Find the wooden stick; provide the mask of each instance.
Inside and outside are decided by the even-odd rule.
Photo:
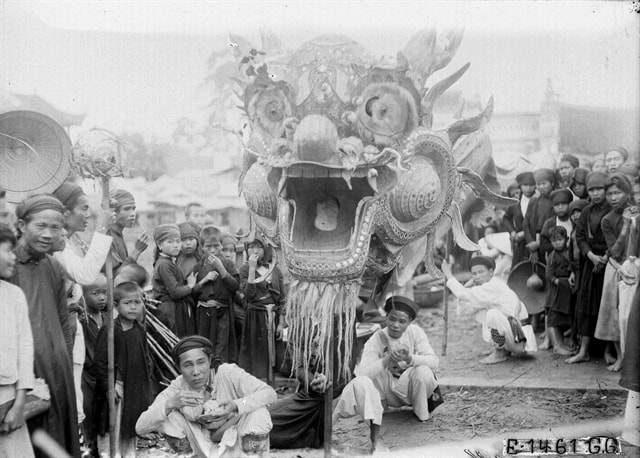
[[[333,365],[334,359],[334,323],[335,317],[331,317],[331,322],[329,326],[329,356],[325,358],[325,374],[327,378],[327,388],[324,394],[324,458],[331,458],[332,438],[332,425],[333,389],[333,373],[334,369]]]
[[[109,427],[109,435],[110,457],[115,458],[116,454],[116,415],[117,417],[115,394],[115,369],[114,346],[114,328],[113,305],[113,269],[111,253],[110,252],[105,261],[105,271],[107,282],[107,305],[106,309],[107,315],[107,320],[106,324],[107,328],[108,382]],[[104,177],[102,183],[102,191],[103,195],[102,206],[106,211],[110,208],[109,201],[109,177]]]
[[[445,282],[443,292],[443,298],[444,304],[443,317],[444,323],[443,332],[442,351],[442,355],[446,356],[447,347],[448,339],[448,289]],[[449,253],[450,231],[448,231],[445,237],[445,261],[449,263]]]

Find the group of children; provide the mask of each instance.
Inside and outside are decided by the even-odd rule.
[[[538,316],[539,330],[545,322],[544,341],[540,349],[551,349],[558,354],[568,356],[566,363],[589,361],[589,348],[594,339],[607,342],[605,356],[610,371],[620,371],[624,352],[621,343],[625,338],[630,305],[637,283],[637,276],[624,274],[629,271],[636,272],[638,207],[640,203],[640,189],[637,167],[627,166],[628,154],[623,148],[614,148],[605,155],[606,171],[580,169],[578,157],[563,154],[557,170],[541,169],[519,174],[516,178],[517,184],[509,187],[509,196],[519,198],[519,203],[508,209],[502,221],[503,229],[510,233],[513,250],[513,267],[526,260],[544,263],[547,289],[544,318]]]
[[[282,274],[276,266],[268,246],[262,239],[258,238],[246,243],[246,260],[238,270],[236,263],[236,238],[229,234],[223,234],[215,226],[206,226],[201,229],[194,222],[186,222],[179,225],[163,224],[154,229],[155,250],[152,297],[161,303],[158,308],[160,319],[180,337],[197,334],[207,338],[214,344],[216,360],[215,364],[233,361],[258,378],[268,379],[275,364],[275,339],[281,336],[283,321],[280,317],[284,302],[284,294]]]
[[[145,303],[154,302],[154,314],[179,337],[199,335],[210,340],[214,346],[214,366],[227,362],[237,363],[257,378],[269,379],[275,362],[273,357],[275,338],[280,336],[282,323],[278,314],[284,300],[282,275],[271,259],[270,251],[265,242],[258,238],[246,244],[246,261],[238,271],[236,264],[237,237],[223,233],[213,225],[201,228],[191,220],[180,224],[162,224],[156,227],[153,234],[155,244],[154,267],[149,296],[144,292],[149,278],[144,268],[135,263],[123,264],[116,273],[114,281],[114,307],[117,312],[114,329],[116,396],[121,401],[119,448],[124,456],[130,456],[135,450],[135,424],[140,414],[146,410],[159,390],[145,331]],[[101,273],[92,284],[83,287],[86,314],[81,321],[85,337],[86,355],[83,377],[84,408],[85,412],[84,433],[89,443],[96,442],[100,452],[108,450],[107,347],[106,312],[106,278]]]

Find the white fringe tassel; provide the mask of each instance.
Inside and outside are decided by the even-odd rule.
[[[294,374],[296,368],[302,366],[306,377],[308,377],[310,359],[315,353],[319,367],[326,367],[325,362],[331,358],[329,341],[332,323],[335,318],[334,334],[335,342],[334,348],[337,353],[338,367],[333,369],[340,374],[340,378],[347,381],[352,377],[350,372],[356,310],[360,285],[359,281],[344,283],[313,282],[294,280],[290,285],[289,292],[286,302],[286,318],[289,328],[288,333],[293,362],[292,370]],[[311,380],[305,380],[306,384]]]

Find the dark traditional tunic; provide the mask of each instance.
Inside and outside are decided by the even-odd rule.
[[[276,266],[273,270],[269,280],[250,285],[247,281],[249,273],[249,265],[247,261],[240,269],[240,290],[245,294],[245,316],[238,364],[244,369],[256,377],[264,379],[268,377],[270,365],[274,355],[270,355],[269,346],[269,336],[270,332],[268,326],[269,320],[267,306],[273,304],[275,315],[273,326],[277,327],[277,318],[285,299],[282,274]]]
[[[569,258],[568,250],[561,252],[554,250],[549,255],[546,267],[546,277],[548,281],[549,289],[547,301],[547,305],[549,312],[547,326],[552,327],[567,327],[571,326],[572,309],[571,289],[568,280],[571,273],[571,264]],[[555,279],[558,279],[558,285],[553,284]]]
[[[523,228],[525,235],[525,241],[527,244],[536,240],[536,235],[541,233],[544,224],[547,219],[555,216],[551,199],[546,196],[544,197],[535,197],[530,200],[523,223]],[[542,256],[540,261],[544,262],[544,258]]]
[[[95,429],[92,422],[93,416],[94,397],[96,381],[94,368],[95,350],[98,335],[100,328],[94,318],[87,313],[81,321],[85,344],[85,358],[82,376],[82,381],[81,385],[83,394],[83,406],[86,420],[85,423],[86,427],[85,429],[89,434],[92,439],[95,435]],[[101,312],[103,326],[105,325],[108,317],[107,312]]]
[[[152,371],[146,333],[136,321],[131,329],[124,331],[119,317],[114,320],[114,356],[116,381],[121,381],[124,385],[124,396],[122,401],[122,408],[120,438],[127,439],[136,438],[135,425],[137,420],[153,401],[153,397],[151,377]],[[95,360],[96,388],[94,416],[98,434],[103,435],[108,432],[109,419],[108,396],[107,329],[105,325],[99,332],[97,339],[95,351]]]
[[[193,308],[192,288],[187,283],[185,278],[176,263],[169,257],[161,254],[155,265],[153,277],[152,281],[154,298],[163,303],[158,307],[159,313],[159,318],[173,331],[181,338],[187,336],[196,334],[196,327],[195,314]]]
[[[110,250],[109,256],[112,260],[112,267],[114,272],[122,265],[137,262],[129,256],[127,247],[123,237],[123,228],[114,224],[113,224],[107,229],[106,235],[112,237],[111,252]]]
[[[594,265],[587,256],[590,250],[596,255],[603,256],[607,250],[606,242],[601,227],[601,219],[610,211],[610,207],[605,201],[599,205],[589,204],[583,210],[576,229],[576,240],[583,258],[581,263],[578,287],[578,295],[576,305],[576,327],[579,335],[587,337],[593,337],[597,321],[602,293],[604,277],[604,268],[598,273],[593,272]]]
[[[523,216],[520,203],[507,207],[503,220],[503,224],[508,232],[518,232],[523,231],[524,214]],[[512,260],[512,267],[525,260],[526,254],[526,242],[524,238],[517,242],[512,242],[512,249],[513,253]]]
[[[50,256],[33,254],[22,246],[18,246],[15,251],[17,258],[16,272],[10,281],[18,286],[24,291],[29,308],[29,316],[34,339],[34,370],[36,377],[44,378],[50,390],[51,402],[49,409],[44,413],[29,420],[28,425],[30,430],[41,427],[49,434],[74,457],[80,456],[76,401],[71,357],[73,341],[64,285],[64,272],[62,266]]]
[[[197,268],[200,263],[199,259],[195,256],[186,256],[181,253],[178,257],[177,262],[178,266],[186,279],[191,273],[195,272]]]
[[[209,339],[214,345],[214,355],[216,359],[216,365],[222,363],[236,362],[238,354],[237,339],[234,326],[235,318],[233,303],[235,293],[238,289],[240,278],[236,266],[229,260],[222,258],[221,262],[229,274],[223,279],[219,277],[212,281],[207,282],[195,297],[197,306],[196,313],[197,330],[198,334]],[[210,271],[215,271],[214,266],[205,259],[196,268],[197,273],[196,281],[201,281]]]

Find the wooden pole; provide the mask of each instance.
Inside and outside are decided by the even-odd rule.
[[[114,328],[113,305],[113,271],[112,258],[109,253],[105,262],[105,273],[107,281],[107,307],[106,305],[107,319],[106,326],[107,326],[108,386],[109,426],[109,457],[115,458],[116,454],[116,446],[117,440],[116,421],[117,413],[115,395],[115,372],[114,349]],[[104,177],[102,183],[102,194],[103,192],[102,206],[104,210],[110,209],[109,198],[109,177]]]
[[[332,438],[333,393],[334,351],[334,317],[332,317],[329,327],[329,344],[328,359],[325,355],[325,374],[327,378],[327,388],[324,394],[324,458],[331,458]]]
[[[446,285],[446,279],[443,290],[443,298],[444,304],[443,317],[444,323],[443,332],[442,351],[442,355],[446,356],[447,345],[448,341],[448,289]],[[445,237],[445,261],[449,263],[449,253],[450,231],[448,231]]]

